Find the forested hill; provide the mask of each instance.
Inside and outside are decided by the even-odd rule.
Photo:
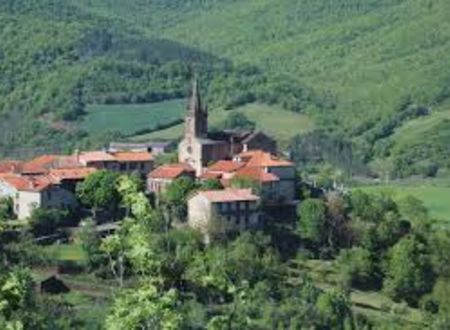
[[[449,110],[450,82],[450,21],[450,3],[445,0],[250,0],[243,1],[229,0],[129,0],[82,0],[74,2],[66,0],[18,1],[7,0],[0,3],[1,59],[0,110],[11,119],[2,121],[2,143],[13,144],[58,140],[63,135],[74,142],[81,134],[73,123],[60,122],[79,118],[83,102],[137,103],[178,97],[184,93],[188,73],[187,64],[197,63],[203,74],[211,103],[230,108],[248,102],[279,103],[288,110],[307,113],[315,120],[318,126],[352,141],[359,156],[368,162],[378,159],[392,159],[399,170],[416,162],[446,167],[450,154],[446,141],[450,136]],[[28,120],[13,129],[21,134],[8,135],[9,129],[23,117],[40,119],[31,125]],[[411,135],[406,128],[411,120],[417,128],[426,114],[424,128]],[[29,138],[36,136],[45,138],[37,141]]]

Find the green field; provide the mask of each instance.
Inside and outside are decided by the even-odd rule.
[[[450,184],[441,183],[436,185],[423,183],[416,185],[405,185],[401,184],[397,185],[393,184],[371,186],[359,187],[356,189],[362,189],[369,192],[381,192],[391,194],[395,199],[399,200],[409,195],[411,195],[423,201],[424,205],[429,211],[431,216],[437,220],[450,221]]]
[[[284,111],[280,114],[281,109],[275,106],[271,106],[260,104],[250,104],[234,110],[245,114],[248,118],[256,123],[256,128],[263,131],[277,139],[281,145],[286,145],[292,137],[298,134],[307,132],[313,129],[314,125],[311,119],[305,115]],[[177,126],[147,134],[136,136],[132,138],[135,141],[143,141],[155,139],[176,139],[181,137],[183,130],[183,125],[177,125]],[[209,125],[213,126],[217,125],[225,119],[228,113],[227,111],[216,110],[210,112]]]
[[[47,247],[46,249],[49,255],[55,260],[61,261],[65,261],[84,262],[86,258],[86,254],[80,245],[76,244],[71,244],[69,245],[63,244],[61,245],[52,245]]]
[[[88,106],[87,113],[81,124],[81,128],[91,134],[95,134],[103,132],[119,132],[125,135],[130,135],[142,130],[149,130],[154,129],[161,125],[166,125],[182,118],[185,103],[184,99],[173,100],[148,104],[114,105],[92,105]]]

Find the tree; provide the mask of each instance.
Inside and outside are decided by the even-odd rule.
[[[85,180],[77,186],[77,195],[82,203],[92,208],[94,219],[96,218],[97,211],[101,209],[106,209],[110,210],[118,204],[120,197],[117,188],[118,174],[114,172],[106,170],[100,170],[89,175]]]
[[[37,236],[49,235],[54,234],[56,230],[66,224],[69,213],[58,209],[53,209],[37,208],[32,211],[29,220],[29,224],[34,235]]]
[[[317,299],[316,306],[319,313],[322,325],[324,328],[337,329],[347,329],[348,323],[352,324],[352,318],[351,304],[348,297],[342,292],[334,290],[332,290],[320,294]]]
[[[221,190],[224,188],[220,181],[217,179],[208,179],[200,183],[200,190]]]
[[[4,220],[8,220],[13,218],[13,199],[11,198],[0,198],[0,221]]]
[[[154,329],[169,330],[179,330],[182,323],[182,316],[176,312],[176,307],[178,303],[178,298],[177,291],[173,289],[166,292],[161,292],[155,285],[151,284],[151,280],[147,279],[138,289],[123,290],[119,296],[115,299],[111,312],[106,319],[106,328],[113,330]]]
[[[414,237],[410,236],[400,240],[389,252],[386,269],[386,277],[383,284],[383,288],[387,295],[396,301],[404,300],[409,304],[416,307],[422,295],[431,291],[434,285],[435,277],[432,268],[430,257],[426,246]]]
[[[232,178],[230,183],[232,188],[243,189],[251,189],[255,194],[260,195],[262,190],[262,186],[261,186],[260,182],[248,177],[243,177],[245,176],[239,177],[236,176]]]
[[[180,220],[185,218],[187,211],[187,201],[189,194],[198,188],[197,184],[195,182],[192,178],[188,177],[182,177],[175,180],[168,186],[164,196],[165,201],[166,201],[170,211],[176,218]]]
[[[307,199],[300,204],[297,211],[299,218],[299,229],[300,235],[304,238],[309,240],[316,245],[320,245],[327,239],[326,216],[326,206],[323,200],[319,199]]]
[[[77,240],[80,242],[83,249],[86,253],[90,270],[92,270],[97,267],[99,262],[102,258],[102,254],[100,250],[101,239],[96,231],[96,223],[91,219],[86,219],[80,223],[80,229],[77,236]]]
[[[35,307],[34,293],[32,276],[28,270],[17,268],[7,273],[6,276],[0,277],[0,327],[7,329],[12,329],[33,328],[32,323],[34,318],[32,314]]]
[[[237,112],[235,111],[231,111],[227,116],[227,117],[219,126],[220,129],[242,129],[253,130],[256,126],[255,122],[251,121],[244,113]]]
[[[367,289],[378,288],[380,284],[380,276],[378,266],[374,257],[369,250],[359,247],[355,247],[348,250],[342,250],[336,261],[337,261],[338,268],[341,279],[346,286],[351,286],[362,289]]]

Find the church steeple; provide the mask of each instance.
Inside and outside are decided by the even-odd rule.
[[[207,110],[202,104],[199,86],[197,78],[193,78],[192,87],[190,98],[188,103],[186,121],[186,130],[185,134],[187,138],[198,137],[205,138],[207,135],[207,121],[208,117]]]

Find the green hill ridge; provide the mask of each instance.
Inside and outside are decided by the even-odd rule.
[[[91,139],[79,128],[77,108],[80,102],[95,103],[141,103],[174,99],[184,96],[191,64],[200,70],[209,101],[215,107],[233,108],[252,102],[275,103],[287,110],[300,112],[309,116],[318,128],[352,142],[357,156],[367,163],[392,163],[398,175],[412,175],[422,167],[435,166],[442,168],[449,166],[450,148],[446,141],[450,131],[450,125],[446,121],[429,124],[408,135],[409,144],[396,139],[411,120],[421,122],[424,115],[438,116],[449,111],[450,85],[450,56],[450,2],[443,0],[279,0],[216,1],[212,0],[173,0],[121,1],[117,0],[45,1],[10,1],[0,3],[1,40],[7,40],[0,47],[0,70],[5,73],[0,81],[0,113],[4,114],[2,129],[2,146],[49,143],[63,139],[73,144],[97,142],[100,138]]]

